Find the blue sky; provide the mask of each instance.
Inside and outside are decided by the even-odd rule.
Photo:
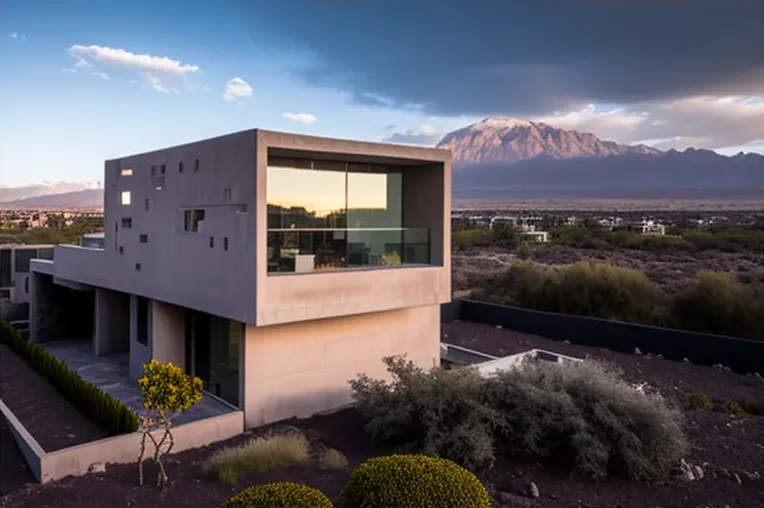
[[[524,2],[466,4],[438,9],[442,27],[456,22],[462,38],[459,46],[426,29],[416,36],[408,5],[395,0],[250,2],[135,2],[5,0],[0,18],[0,112],[0,186],[46,181],[102,181],[103,160],[255,127],[335,137],[431,144],[447,132],[494,114],[541,120],[560,127],[591,131],[603,138],[624,142],[646,141],[661,148],[705,145],[723,152],[764,151],[764,109],[760,67],[743,58],[733,59],[740,68],[724,67],[729,80],[710,80],[706,89],[681,90],[685,83],[657,83],[634,92],[622,82],[583,79],[584,73],[596,74],[599,69],[584,58],[573,75],[570,57],[541,45],[536,54],[513,54],[510,40],[498,55],[471,43],[495,47],[481,24],[497,17],[511,3],[517,26],[543,26],[540,12]],[[725,38],[742,45],[762,36],[761,25],[748,25],[740,37]],[[660,68],[638,66],[639,54],[625,54],[644,76],[664,75]],[[720,31],[751,15],[742,11],[718,23]],[[564,67],[570,80],[566,84],[553,73]],[[548,23],[565,22],[563,8]],[[575,34],[558,29],[553,32],[576,40]],[[517,28],[514,37],[535,36]],[[421,0],[421,9],[431,9],[430,0]],[[696,70],[677,55],[690,74]],[[696,25],[709,33],[699,17]],[[624,40],[622,52],[632,51]],[[234,85],[226,96],[226,83]]]

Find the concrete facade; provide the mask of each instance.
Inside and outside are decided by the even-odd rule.
[[[105,162],[105,227],[103,248],[56,246],[52,261],[32,260],[32,340],[43,342],[53,338],[44,316],[51,297],[51,284],[65,284],[72,290],[93,291],[93,351],[97,356],[122,351],[128,353],[130,378],[142,376],[142,364],[153,358],[187,367],[189,316],[197,312],[238,323],[241,337],[230,341],[237,349],[224,354],[238,358],[238,368],[224,366],[230,360],[217,351],[211,367],[220,377],[238,375],[238,406],[244,410],[247,427],[296,416],[305,416],[349,403],[348,380],[363,372],[373,376],[385,376],[384,356],[403,354],[425,367],[439,364],[439,306],[451,297],[450,221],[451,181],[450,152],[443,150],[330,139],[256,130],[252,130]],[[429,263],[388,268],[363,267],[311,273],[268,273],[268,162],[270,156],[350,163],[375,163],[398,167],[402,184],[401,227],[427,230]],[[188,231],[186,211],[204,210],[204,218],[193,231]]]

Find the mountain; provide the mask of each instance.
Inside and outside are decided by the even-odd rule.
[[[453,198],[473,200],[591,198],[640,199],[648,198],[673,199],[743,199],[764,200],[764,156],[750,153],[727,157],[710,150],[690,148],[682,152],[674,150],[664,152],[644,145],[626,145],[600,139],[593,134],[558,129],[545,124],[501,117],[492,117],[448,134],[438,143],[438,147],[452,150],[454,163],[453,184]]]
[[[83,190],[53,194],[39,195],[7,202],[0,202],[0,209],[70,209],[85,208],[90,209],[103,207],[104,191],[100,188],[90,188]]]
[[[661,151],[644,145],[630,146],[602,140],[592,134],[558,129],[546,124],[503,117],[489,117],[482,121],[449,133],[436,146],[451,150],[455,163],[514,162],[543,156],[555,159],[566,159],[580,157],[596,157],[627,154],[661,154]]]
[[[33,184],[18,186],[4,186],[0,185],[0,203],[4,203],[42,196],[47,196],[65,193],[76,192],[89,189],[98,189],[102,187],[101,182],[43,182],[39,184]]]

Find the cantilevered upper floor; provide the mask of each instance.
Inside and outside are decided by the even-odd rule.
[[[450,299],[450,217],[451,175],[450,153],[446,150],[331,139],[257,130],[252,130],[105,162],[105,230],[102,248],[57,246],[53,263],[33,262],[33,268],[74,282],[131,293],[260,326],[442,303]]]

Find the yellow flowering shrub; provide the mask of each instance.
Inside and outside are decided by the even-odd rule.
[[[340,508],[491,508],[490,496],[481,481],[471,472],[449,460],[421,455],[398,455],[370,458],[353,471],[350,481],[343,491]]]
[[[173,416],[189,408],[200,401],[203,396],[203,381],[199,378],[188,375],[179,367],[171,363],[163,364],[154,359],[143,365],[145,375],[137,381],[143,397],[146,414],[142,416],[139,429],[142,434],[140,453],[138,458],[139,474],[139,483],[143,485],[143,463],[146,451],[146,445],[149,440],[154,448],[153,459],[159,468],[157,483],[158,487],[169,481],[162,458],[173,449],[174,441],[171,430]]]
[[[163,364],[154,359],[144,365],[144,375],[138,382],[144,401],[145,409],[167,412],[179,412],[187,409],[201,400],[203,395],[203,384],[200,378],[187,375],[181,368],[171,363]]]
[[[333,504],[329,498],[319,490],[305,485],[289,482],[279,482],[251,487],[244,490],[225,501],[219,508],[259,508],[263,507],[298,508],[332,508]]]

